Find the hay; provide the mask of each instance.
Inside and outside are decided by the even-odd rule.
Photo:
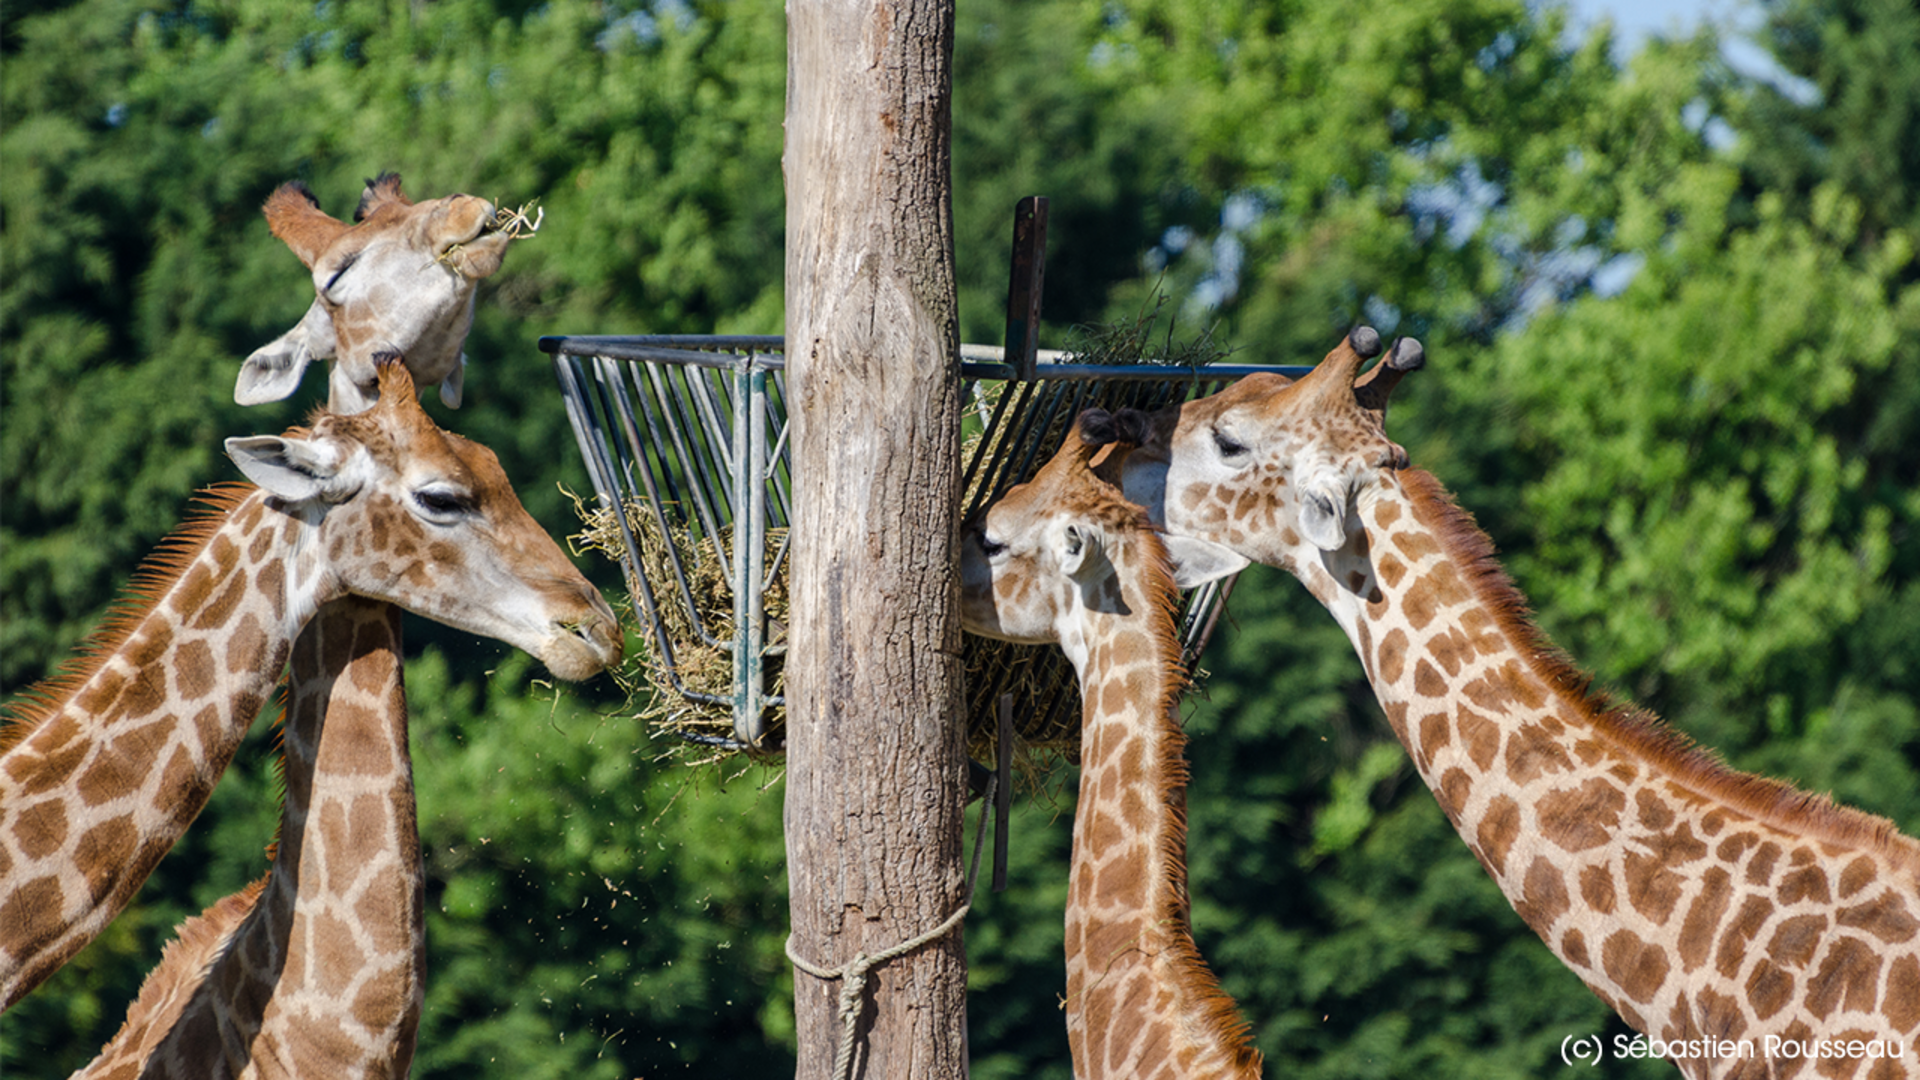
[[[734,638],[733,590],[723,571],[719,551],[731,557],[731,545],[718,549],[712,537],[695,540],[687,530],[669,526],[642,500],[629,500],[625,506],[627,529],[639,547],[637,563],[649,586],[667,642],[652,641],[652,622],[644,615],[642,594],[627,565],[627,540],[610,506],[589,506],[578,495],[564,489],[586,527],[567,538],[575,554],[594,550],[627,570],[628,593],[621,605],[639,627],[647,647],[626,660],[614,676],[638,708],[634,715],[657,733],[677,736],[667,744],[669,756],[715,760],[739,751],[711,745],[710,741],[733,738],[732,706],[691,697],[688,693],[731,699],[733,692],[733,650],[720,645]],[[780,573],[770,582],[763,599],[769,624],[768,645],[782,646],[788,607],[787,575]],[[783,687],[782,649],[767,658],[768,693],[779,696]],[[770,707],[767,745],[777,747],[784,728],[784,708]],[[786,530],[770,530],[768,547],[777,548]],[[682,595],[676,562],[687,584]]]

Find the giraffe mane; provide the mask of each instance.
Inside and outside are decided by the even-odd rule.
[[[290,796],[287,773],[286,737],[293,701],[294,687],[292,677],[287,677],[279,684],[278,693],[281,702],[271,725],[273,740],[271,751],[275,781],[280,806],[284,809]],[[266,859],[270,866],[276,861],[280,844],[284,839],[285,817],[283,813],[276,822],[274,833],[265,850]]]
[[[160,961],[145,979],[118,1032],[105,1044],[112,1048],[142,1028],[158,1023],[173,1025],[192,996],[204,982],[207,972],[224,952],[233,935],[256,906],[268,879],[262,876],[235,893],[223,897],[198,915],[188,917],[176,927],[174,938],[165,945]]]
[[[199,504],[184,523],[167,535],[141,563],[102,620],[52,676],[21,691],[20,695],[0,708],[0,752],[18,744],[43,723],[96,674],[106,659],[119,650],[137,625],[203,551],[212,536],[224,523],[229,514],[257,490],[251,483],[237,482],[217,483],[195,494],[194,501]]]
[[[1161,726],[1159,769],[1173,789],[1183,793],[1178,804],[1169,807],[1170,826],[1161,841],[1160,859],[1171,879],[1166,901],[1156,915],[1159,922],[1178,931],[1168,951],[1180,985],[1197,996],[1203,1031],[1225,1046],[1237,1068],[1251,1072],[1260,1070],[1262,1055],[1249,1041],[1250,1024],[1240,1012],[1234,999],[1224,992],[1192,939],[1189,904],[1174,898],[1188,897],[1185,791],[1191,772],[1184,753],[1187,740],[1180,718],[1180,702],[1191,681],[1175,631],[1181,594],[1175,582],[1172,563],[1161,537],[1163,531],[1146,520],[1145,512],[1137,508],[1139,537],[1151,541],[1140,545],[1144,556],[1141,579],[1150,606],[1152,632],[1159,655],[1172,657],[1155,706],[1154,721]]]
[[[1828,795],[1804,791],[1784,781],[1733,769],[1714,751],[1698,744],[1654,714],[1594,687],[1592,676],[1580,669],[1534,622],[1530,604],[1495,557],[1494,543],[1436,478],[1424,470],[1409,468],[1398,473],[1418,516],[1459,563],[1471,588],[1493,614],[1499,628],[1527,660],[1532,671],[1591,723],[1594,730],[1616,746],[1695,792],[1769,825],[1848,847],[1878,852],[1909,873],[1920,874],[1920,843],[1900,833],[1891,820],[1834,802]]]

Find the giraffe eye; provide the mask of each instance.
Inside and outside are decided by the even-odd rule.
[[[343,256],[336,268],[326,283],[323,293],[330,293],[338,282],[354,265],[360,257],[361,253],[356,251]]]
[[[1245,445],[1219,429],[1214,427],[1211,432],[1217,450],[1224,458],[1233,458],[1247,453],[1249,448]]]
[[[415,503],[430,515],[437,517],[450,517],[468,513],[474,509],[473,499],[463,493],[439,489],[417,490],[413,495]]]
[[[990,539],[985,534],[981,534],[979,542],[983,554],[990,559],[998,556],[1007,550],[1007,544]]]

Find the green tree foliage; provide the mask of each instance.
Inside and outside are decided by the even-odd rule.
[[[1776,0],[1766,42],[1821,95],[1811,106],[1727,70],[1712,39],[1655,43],[1621,69],[1603,38],[1566,46],[1560,16],[1511,1],[984,0],[958,8],[954,135],[963,339],[999,340],[1010,207],[1024,193],[1052,197],[1048,345],[1072,323],[1133,315],[1157,287],[1189,328],[1207,320],[1250,361],[1312,362],[1355,320],[1423,337],[1433,364],[1403,387],[1390,430],[1480,517],[1545,626],[1589,671],[1731,759],[1920,829],[1920,345],[1914,250],[1911,10],[1876,0]],[[446,0],[428,5],[85,1],[0,15],[0,257],[0,478],[0,691],[37,678],[74,641],[197,486],[225,476],[218,438],[285,427],[315,398],[244,413],[228,403],[238,359],[300,316],[312,287],[256,213],[275,183],[300,177],[343,214],[366,176],[396,168],[419,195],[466,189],[511,204],[539,197],[548,221],[481,293],[467,408],[442,419],[498,449],[531,509],[558,534],[574,527],[553,483],[582,475],[534,336],[545,333],[777,331],[780,321],[782,21],[769,6]],[[437,634],[415,620],[409,677],[429,900],[429,986],[417,1075],[759,1075],[791,1068],[778,770],[669,767],[598,686],[557,695],[501,646]],[[1340,630],[1284,574],[1257,570],[1238,588],[1191,722],[1190,862],[1196,936],[1278,1076],[1533,1076],[1556,1072],[1561,1038],[1626,1030],[1527,930],[1449,827],[1389,734]],[[64,1076],[110,1035],[173,923],[263,872],[278,788],[268,732],[255,736],[187,839],[107,936],[0,1022],[0,1072]],[[979,896],[968,922],[974,1067],[981,1077],[1065,1077],[1060,919],[1075,777],[1062,768],[1015,815],[1011,889]],[[1665,1064],[1608,1061],[1603,1076],[1672,1075]]]
[[[1757,191],[1774,191],[1804,207],[1822,185],[1832,184],[1859,202],[1861,218],[1856,243],[1871,247],[1890,229],[1901,229],[1910,237],[1920,232],[1920,69],[1920,10],[1900,0],[1769,0],[1761,5],[1767,20],[1759,38],[1786,71],[1805,82],[1799,90],[1762,83],[1747,100],[1747,130],[1768,133],[1744,146],[1742,156]]]

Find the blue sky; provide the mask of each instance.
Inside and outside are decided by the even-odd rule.
[[[1631,53],[1648,34],[1656,32],[1684,35],[1709,18],[1724,22],[1741,11],[1751,20],[1755,5],[1727,0],[1567,0],[1576,28],[1587,29],[1609,14],[1613,19],[1620,45]]]
[[[1722,27],[1724,38],[1724,53],[1730,65],[1744,74],[1767,79],[1791,96],[1811,100],[1812,88],[1781,71],[1766,52],[1746,38],[1760,25],[1761,13],[1757,0],[1563,0],[1572,14],[1571,29],[1580,36],[1609,16],[1615,26],[1616,56],[1623,60],[1637,50],[1647,37],[1656,33],[1684,37],[1708,21]]]

